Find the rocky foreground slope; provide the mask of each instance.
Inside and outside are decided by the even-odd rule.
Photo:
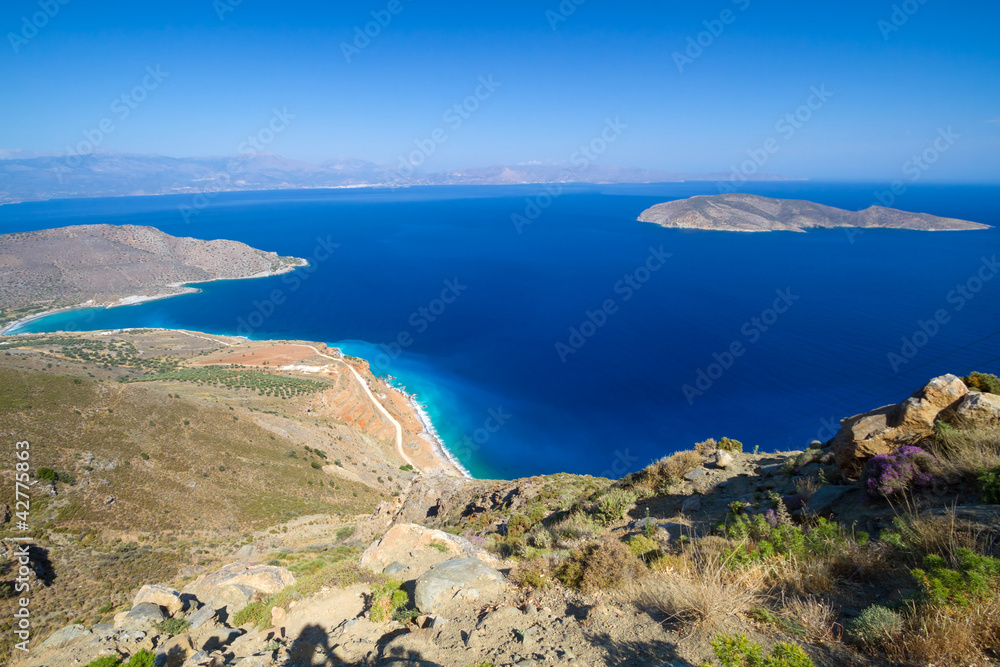
[[[224,561],[130,590],[128,599],[94,617],[62,627],[21,662],[56,667],[87,664],[103,655],[162,665],[562,665],[757,665],[769,653],[769,665],[988,665],[1000,658],[1000,556],[1000,378],[974,374],[938,377],[897,405],[847,419],[835,439],[794,452],[749,453],[733,439],[708,440],[617,481],[563,474],[500,482],[424,474],[409,479],[405,490],[350,526],[327,515],[305,516],[250,535]]]
[[[0,301],[4,313],[16,312],[33,306],[49,308],[77,305],[88,302],[92,305],[112,304],[130,296],[152,296],[183,293],[180,283],[256,277],[280,273],[305,264],[304,260],[255,249],[241,242],[174,237],[147,226],[96,224],[0,235]]]
[[[739,193],[730,193],[707,196],[699,196],[658,204],[642,212],[637,220],[658,224],[664,227],[689,229],[754,232],[771,231],[792,231],[801,232],[811,228],[828,228],[843,227],[903,229],[929,231],[979,230],[990,228],[984,224],[876,206],[855,212],[802,200],[779,199]]]

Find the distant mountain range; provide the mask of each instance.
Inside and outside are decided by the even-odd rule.
[[[499,185],[541,183],[639,183],[725,180],[730,174],[686,174],[593,165],[581,167],[552,164],[505,165],[430,173],[401,173],[393,167],[358,159],[335,159],[317,165],[266,153],[202,158],[179,158],[100,151],[83,155],[49,155],[33,152],[0,150],[0,204],[63,198],[154,195],[256,190],[363,187],[401,187],[425,185]],[[754,180],[788,180],[779,176],[758,175]]]

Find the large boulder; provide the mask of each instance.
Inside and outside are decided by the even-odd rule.
[[[254,600],[268,597],[295,583],[295,578],[287,568],[262,565],[241,563],[233,563],[207,575],[202,575],[184,589],[183,593],[193,595],[200,601],[216,610],[226,609],[228,614],[232,615]]]
[[[208,604],[204,604],[201,608],[191,614],[187,619],[192,630],[200,628],[207,623],[213,621],[216,616],[216,612],[214,607]]]
[[[933,434],[935,423],[943,411],[956,405],[969,393],[969,389],[961,379],[953,375],[949,374],[933,379],[923,388],[899,404],[897,421],[894,426],[910,433]]]
[[[116,629],[125,630],[146,630],[156,623],[162,622],[165,618],[160,606],[150,602],[142,602],[135,606],[127,613],[120,617],[116,616],[116,621],[115,625]]]
[[[485,603],[484,598],[494,597],[502,591],[506,581],[503,575],[477,558],[458,558],[436,564],[417,579],[414,592],[414,601],[417,608],[426,613],[443,613],[452,606],[453,601],[474,600]]]
[[[472,544],[469,540],[440,531],[413,524],[396,524],[379,540],[371,544],[360,557],[360,565],[381,573],[389,564],[398,563],[408,565],[420,563],[422,567],[416,568],[422,571],[437,563],[456,558],[470,558],[478,560],[491,567],[499,567],[499,561],[482,548]]]
[[[144,602],[149,602],[157,605],[164,609],[170,615],[175,614],[183,609],[184,605],[178,591],[161,585],[143,585],[135,597],[133,603],[133,607]]]
[[[960,402],[956,409],[956,414],[960,421],[968,423],[983,424],[995,424],[1000,421],[1000,395],[987,393],[971,392]]]
[[[220,618],[225,620],[234,615],[253,602],[264,597],[252,588],[239,584],[228,584],[214,587],[205,594],[204,602],[206,606],[220,613]]]
[[[68,643],[80,637],[91,634],[89,630],[84,626],[79,624],[74,624],[61,628],[48,637],[41,645],[43,647],[57,647]]]
[[[869,458],[892,451],[903,445],[916,445],[934,435],[935,422],[957,406],[969,392],[963,381],[951,374],[932,379],[927,385],[899,404],[884,407],[845,419],[841,422],[842,426],[832,443],[832,448],[836,462],[841,469],[849,473],[857,473]]]

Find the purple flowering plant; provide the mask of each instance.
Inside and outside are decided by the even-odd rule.
[[[937,463],[936,457],[917,446],[904,446],[892,452],[875,456],[867,462],[864,474],[864,482],[865,490],[869,498],[889,498],[914,488],[921,489],[928,488],[939,482],[939,478],[933,472]]]

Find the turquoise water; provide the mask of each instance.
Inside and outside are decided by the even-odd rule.
[[[831,438],[839,418],[903,398],[936,373],[1000,369],[1000,280],[993,280],[993,256],[1000,244],[999,232],[929,233],[894,231],[734,234],[667,230],[634,220],[643,209],[659,201],[714,192],[711,183],[568,188],[549,202],[537,186],[221,194],[187,224],[178,210],[190,197],[71,200],[0,207],[0,230],[5,232],[99,222],[152,225],[174,235],[238,239],[254,246],[311,259],[312,265],[281,277],[201,284],[202,293],[120,308],[66,312],[31,322],[22,331],[173,326],[258,339],[317,339],[369,360],[375,372],[392,375],[424,404],[446,444],[475,476],[508,477],[563,471],[617,476],[705,438],[726,435],[766,450],[802,446],[814,438]],[[995,205],[1000,188],[992,186],[912,186],[897,207],[1000,225]],[[858,209],[873,203],[876,185],[757,184],[752,191]],[[510,218],[540,201],[537,218],[518,232]]]

